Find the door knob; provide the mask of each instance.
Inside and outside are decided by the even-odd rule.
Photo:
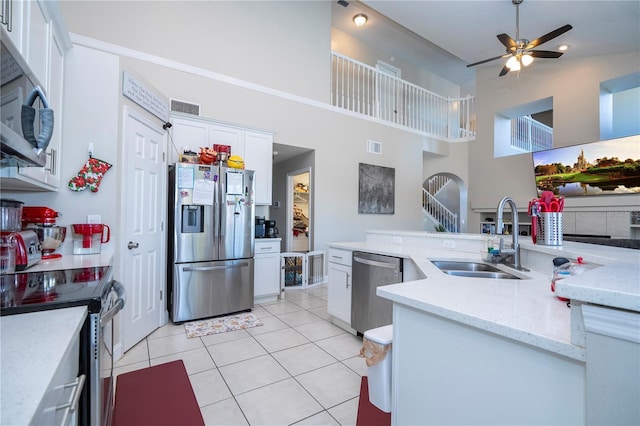
[[[139,243],[130,241],[127,246],[129,250],[134,249],[139,247]]]

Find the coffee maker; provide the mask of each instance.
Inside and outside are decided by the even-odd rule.
[[[278,230],[276,226],[276,221],[274,220],[265,220],[265,237],[268,238],[276,238],[278,235]]]
[[[265,228],[265,217],[263,216],[256,216],[255,219],[255,238],[264,238],[266,237]]]

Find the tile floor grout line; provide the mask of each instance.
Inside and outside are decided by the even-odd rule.
[[[260,319],[272,317],[285,327],[254,335],[245,329],[245,335],[236,339],[215,343],[209,345],[205,344],[205,336],[199,336],[201,347],[178,351],[152,358],[150,348],[150,340],[181,335],[184,333],[172,333],[173,329],[165,331],[171,334],[150,339],[148,335],[145,339],[146,351],[147,358],[146,363],[150,366],[152,359],[176,355],[181,359],[183,353],[204,349],[214,366],[192,374],[190,378],[195,374],[204,373],[215,369],[229,393],[230,397],[202,406],[200,410],[233,398],[233,403],[240,410],[243,420],[250,424],[247,414],[242,408],[237,398],[238,396],[281,382],[291,379],[299,386],[319,405],[320,410],[297,420],[292,424],[296,424],[325,412],[336,423],[341,424],[339,419],[332,415],[329,410],[358,398],[358,396],[352,397],[326,408],[319,401],[297,378],[301,376],[339,363],[348,371],[361,377],[360,373],[344,362],[358,355],[350,356],[343,360],[339,359],[317,344],[329,339],[350,334],[342,329],[338,334],[314,340],[295,328],[298,327],[324,323],[336,327],[329,318],[325,318],[311,311],[311,309],[315,310],[326,311],[326,298],[318,297],[304,289],[304,295],[297,299],[279,300],[271,304],[273,312],[266,308],[269,304],[257,304],[256,308],[262,309],[260,314],[264,314]],[[225,377],[220,370],[220,368],[257,358],[268,354],[274,362],[284,371],[287,377],[275,381],[234,395]],[[294,350],[308,344],[312,344],[332,360],[329,364],[299,373],[295,376],[285,368],[284,364],[280,363],[274,355],[289,350]],[[222,366],[218,366],[209,348],[213,346],[247,338],[252,337],[254,342],[266,353]],[[305,338],[306,342],[285,347],[281,349],[270,351],[267,346],[260,342],[260,336],[267,336],[272,333],[281,332],[285,330],[291,331]],[[298,323],[294,320],[292,324],[281,318],[296,313],[303,313],[318,318],[314,321]],[[319,287],[311,290],[324,290],[326,294],[326,287]],[[133,361],[129,364],[118,365],[121,367],[139,362]],[[288,312],[294,305],[296,310]],[[297,301],[310,307],[299,305]],[[319,302],[320,306],[313,306]],[[284,308],[275,308],[279,305]]]

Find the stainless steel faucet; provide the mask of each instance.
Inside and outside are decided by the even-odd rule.
[[[519,225],[517,208],[514,200],[510,197],[506,196],[499,203],[497,210],[497,227],[496,232],[502,235],[504,226],[503,215],[505,204],[509,204],[512,215],[512,223],[513,227],[512,232],[512,240],[511,249],[504,249],[504,238],[500,236],[499,251],[498,255],[495,259],[496,263],[501,260],[506,260],[505,257],[513,257],[513,262],[512,266],[516,269],[523,270],[523,269],[520,263],[520,248],[518,240],[519,234]]]

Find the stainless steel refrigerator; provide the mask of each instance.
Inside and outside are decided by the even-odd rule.
[[[254,217],[255,213],[254,196],[254,171],[229,168],[216,165],[177,163],[169,167],[169,224],[167,294],[168,309],[172,322],[177,323],[247,310],[253,308],[254,286]]]

